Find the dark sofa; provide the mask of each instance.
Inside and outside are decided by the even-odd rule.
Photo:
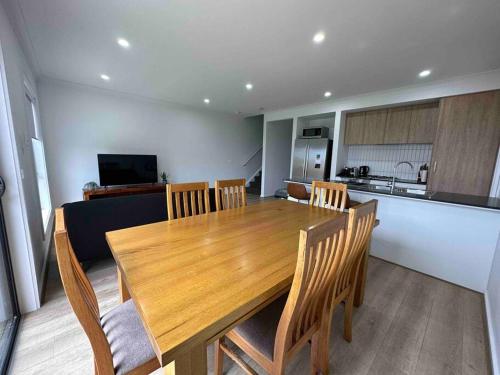
[[[64,204],[64,216],[69,238],[72,244],[76,256],[81,263],[110,257],[111,253],[105,238],[105,232],[167,220],[166,193],[152,193],[150,194],[132,195],[120,197],[98,199]],[[214,189],[210,189],[210,199],[211,211],[215,211],[215,194]]]

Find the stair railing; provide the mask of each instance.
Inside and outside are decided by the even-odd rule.
[[[249,158],[247,158],[245,162],[242,165],[243,167],[249,164],[250,161],[257,155],[262,151],[263,147],[261,144],[258,149],[251,154]]]

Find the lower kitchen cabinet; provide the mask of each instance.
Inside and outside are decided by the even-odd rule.
[[[435,191],[488,196],[490,191],[495,165],[500,144],[500,91],[491,91],[481,93],[455,96],[441,99],[438,126],[433,149],[428,188]]]

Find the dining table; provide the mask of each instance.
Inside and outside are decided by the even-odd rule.
[[[247,319],[290,289],[296,266],[300,230],[347,213],[285,200],[263,200],[254,204],[232,209],[107,232],[106,238],[117,265],[120,296],[122,301],[132,298],[158,360],[165,374],[188,375],[207,374],[207,345],[222,336],[241,322]],[[367,256],[362,266],[356,293],[356,305],[362,304],[366,274]]]

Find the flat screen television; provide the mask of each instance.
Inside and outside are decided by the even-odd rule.
[[[154,183],[158,182],[157,163],[157,159],[156,155],[135,155],[113,154],[98,154],[99,176],[101,186],[122,185],[127,185],[147,183]]]

